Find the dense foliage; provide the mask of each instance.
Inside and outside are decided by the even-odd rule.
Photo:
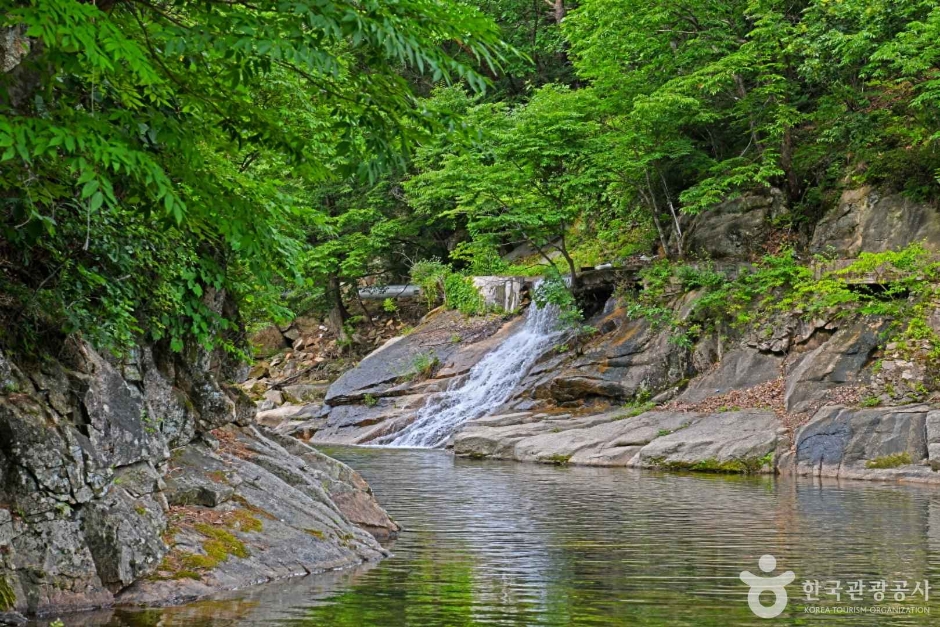
[[[484,79],[476,67],[493,73],[504,51],[494,23],[468,6],[423,0],[348,2],[263,1],[243,2],[37,0],[6,3],[3,12],[3,72],[0,76],[0,189],[5,331],[27,341],[51,329],[83,332],[99,344],[118,351],[141,333],[169,338],[177,349],[188,336],[212,344],[233,321],[212,301],[222,289],[241,298],[251,313],[277,314],[277,299],[266,286],[303,288],[308,280],[323,291],[322,277],[365,271],[373,254],[388,245],[388,202],[363,200],[362,183],[403,164],[410,144],[441,122],[417,102],[408,72],[436,81],[458,80],[472,89],[483,89]]]
[[[683,214],[702,212],[731,196],[771,186],[783,190],[795,228],[814,219],[845,184],[874,183],[925,199],[937,193],[940,127],[940,4],[929,0],[750,0],[673,2],[628,0],[543,1],[489,0],[475,9],[455,0],[242,2],[33,0],[5,3],[0,81],[1,311],[7,331],[26,338],[51,330],[80,333],[117,350],[141,335],[217,342],[234,320],[212,301],[220,289],[233,296],[251,323],[312,310],[325,314],[341,332],[358,284],[404,281],[419,260],[443,259],[439,299],[461,289],[463,273],[558,273],[576,275],[577,268],[641,253],[683,257]]]

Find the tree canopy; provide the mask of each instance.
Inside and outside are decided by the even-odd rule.
[[[328,186],[369,178],[403,163],[414,140],[440,123],[417,100],[408,71],[432,81],[459,81],[473,91],[484,89],[483,71],[495,72],[506,51],[494,22],[468,5],[421,0],[348,2],[262,1],[245,2],[36,0],[6,4],[3,14],[6,41],[0,98],[0,198],[3,204],[3,259],[10,270],[3,279],[11,323],[29,323],[38,333],[43,320],[91,334],[102,343],[118,346],[144,331],[158,338],[169,335],[178,347],[188,335],[210,343],[228,322],[215,314],[202,297],[207,288],[253,293],[272,281],[299,281],[315,255],[304,248],[350,229],[355,215],[339,220],[327,204]]]
[[[938,181],[940,5],[928,0],[750,0],[677,2],[625,0],[489,1],[474,7],[456,0],[346,1],[37,0],[5,3],[0,41],[0,165],[2,313],[7,341],[34,341],[48,331],[79,332],[116,351],[142,337],[216,343],[237,325],[208,298],[221,289],[235,296],[244,317],[258,323],[307,311],[322,312],[340,332],[360,282],[402,282],[418,260],[441,259],[458,272],[544,272],[547,267],[575,276],[578,267],[640,253],[683,256],[683,218],[743,193],[774,187],[783,191],[795,222],[816,217],[846,182],[886,185],[922,199],[936,197]],[[506,253],[522,250],[529,256],[509,262]]]

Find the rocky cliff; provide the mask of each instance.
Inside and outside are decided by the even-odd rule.
[[[588,321],[598,332],[588,337],[566,337],[539,358],[505,404],[493,414],[466,423],[449,442],[457,454],[541,462],[738,472],[778,472],[845,477],[940,482],[940,417],[936,382],[928,365],[888,340],[898,320],[848,307],[821,314],[781,310],[736,327],[694,319],[701,288],[666,290],[661,304],[670,325],[636,313],[623,298],[610,298],[603,311]],[[453,313],[432,316],[409,334],[383,346],[330,386],[324,403],[307,409],[316,418],[283,422],[279,429],[321,442],[368,443],[407,427],[429,395],[455,384],[491,349],[520,328],[518,319],[464,320]],[[730,276],[747,271],[755,259],[789,242],[807,254],[827,252],[832,263],[866,252],[878,253],[920,242],[930,251],[940,248],[940,216],[934,206],[866,188],[846,191],[810,233],[780,229],[788,212],[778,193],[740,198],[686,222],[685,247],[696,263]],[[433,354],[437,368],[418,380],[405,376],[409,361],[424,353]],[[906,292],[889,289],[891,277],[860,281],[858,290],[885,290],[886,297],[904,300]],[[940,333],[940,314],[921,312],[929,333]],[[708,329],[677,339],[675,325]],[[446,341],[461,324],[478,331]]]
[[[255,407],[240,390],[222,382],[230,374],[223,360],[199,350],[182,356],[146,346],[119,360],[99,354],[84,342],[71,340],[43,358],[12,360],[0,352],[0,612],[48,613],[122,603],[169,603],[200,597],[210,592],[350,565],[380,557],[384,551],[375,539],[398,529],[374,499],[368,486],[355,471],[299,442],[269,433],[254,424]]]

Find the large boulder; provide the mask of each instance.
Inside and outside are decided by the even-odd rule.
[[[940,214],[935,203],[913,201],[898,193],[884,193],[867,186],[845,191],[836,205],[829,210],[817,224],[810,245],[810,252],[837,255],[844,258],[854,258],[861,252],[882,252],[902,248],[914,242],[922,242],[929,250],[940,250]]]
[[[260,356],[268,356],[276,353],[289,347],[290,343],[288,339],[276,325],[270,325],[252,334],[249,341],[256,354]]]
[[[694,216],[684,218],[684,253],[697,257],[703,256],[714,259],[748,259],[761,253],[765,242],[772,229],[772,220],[786,213],[787,208],[781,191],[772,189],[765,193],[744,195],[721,203]]]
[[[687,425],[658,437],[641,449],[633,465],[644,467],[665,467],[675,469],[689,469],[726,472],[773,472],[773,456],[777,449],[778,431],[782,426],[773,412],[761,410],[743,410],[689,417]]]
[[[725,355],[714,369],[693,380],[677,400],[681,402],[698,403],[711,396],[724,394],[733,390],[744,390],[772,380],[780,376],[784,357],[772,354],[763,353],[751,348],[745,347],[730,351]]]
[[[262,582],[355,565],[365,560],[374,560],[386,554],[370,532],[383,537],[396,534],[399,528],[377,504],[364,480],[355,471],[299,442],[285,438],[270,437],[257,428],[226,428],[215,432],[219,440],[217,452],[203,444],[191,444],[173,456],[172,475],[209,477],[232,488],[231,498],[212,507],[193,502],[171,512],[170,551],[153,577],[138,580],[117,597],[120,603],[145,605],[192,600],[220,589],[237,589]]]
[[[824,402],[830,390],[838,387],[864,384],[866,374],[865,369],[881,342],[879,334],[886,324],[885,320],[861,320],[840,329],[823,344],[801,356],[787,375],[784,403],[788,412],[809,412]]]
[[[929,408],[925,404],[890,408],[857,409],[840,406],[828,406],[821,409],[796,435],[794,463],[797,474],[818,476],[851,477],[871,475],[872,465],[877,466],[879,460],[893,459],[908,464],[921,464],[928,456],[926,421]],[[919,470],[930,471],[921,466]]]

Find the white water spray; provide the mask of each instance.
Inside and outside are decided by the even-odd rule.
[[[446,391],[433,396],[418,412],[415,421],[402,431],[389,437],[386,445],[404,447],[439,447],[444,445],[449,437],[467,421],[487,415],[504,403],[540,355],[551,347],[564,332],[559,323],[559,311],[556,305],[546,305],[538,309],[534,303],[528,309],[523,328],[511,336],[474,366],[465,379],[453,381]]]

